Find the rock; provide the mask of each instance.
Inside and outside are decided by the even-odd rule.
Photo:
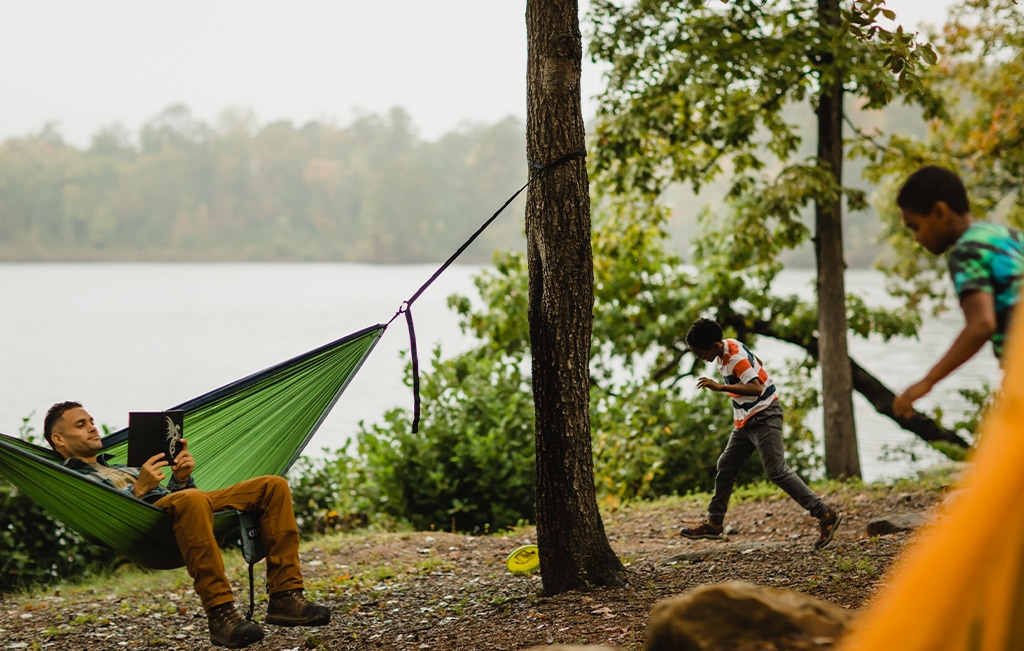
[[[804,640],[803,648],[826,648],[841,636],[854,617],[853,613],[840,607],[799,592],[764,587],[741,581],[733,581],[699,587],[682,595],[657,602],[652,609],[646,632],[645,651],[714,651],[738,648],[787,648],[787,641]],[[773,643],[777,646],[752,646],[764,642]]]
[[[890,534],[900,532],[915,530],[929,523],[926,517],[918,513],[910,513],[900,513],[888,514],[877,517],[870,520],[867,525],[867,532],[869,536]]]
[[[936,512],[941,515],[949,511],[953,506],[956,500],[962,496],[967,492],[966,489],[958,488],[959,489],[950,490],[943,498],[941,502],[941,508]]]

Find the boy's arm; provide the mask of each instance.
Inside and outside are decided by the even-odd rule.
[[[759,378],[754,378],[750,383],[734,384],[724,384],[716,382],[705,377],[698,379],[697,388],[706,388],[713,391],[726,392],[739,395],[755,397],[760,396],[764,389],[764,385]]]
[[[993,335],[997,327],[993,295],[985,291],[972,291],[961,298],[961,306],[965,319],[965,325],[952,343],[947,351],[924,377],[904,390],[893,402],[893,410],[897,416],[907,418],[914,415],[913,402],[925,395],[939,382],[976,354]]]

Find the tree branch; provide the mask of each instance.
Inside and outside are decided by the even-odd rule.
[[[792,87],[792,84],[779,90],[775,95],[768,98],[761,102],[756,112],[759,114],[763,114],[779,106]],[[728,153],[733,153],[725,147],[719,147],[706,163],[698,172],[698,177],[703,178],[708,172],[717,162],[721,158]],[[798,75],[799,78],[806,78],[812,74],[809,70]]]
[[[891,419],[903,429],[912,432],[926,442],[942,441],[964,448],[970,447],[970,443],[965,440],[955,432],[944,428],[931,418],[923,414],[917,413],[909,419],[896,416],[892,409],[892,402],[896,394],[877,378],[861,366],[851,357],[850,362],[854,389],[868,400],[877,412]],[[739,315],[727,315],[722,324],[732,326],[740,333],[752,332],[799,346],[808,352],[813,358],[818,359],[818,345],[817,338],[813,337],[808,341],[803,341],[793,337],[784,336],[774,330],[769,321],[756,320],[751,328]]]

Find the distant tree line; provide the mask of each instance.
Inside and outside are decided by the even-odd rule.
[[[384,116],[366,115],[343,127],[313,122],[298,127],[286,121],[260,125],[249,111],[228,110],[212,125],[197,120],[185,106],[172,106],[131,134],[120,125],[99,130],[86,150],[67,144],[54,126],[0,144],[0,261],[182,260],[187,261],[330,261],[392,263],[438,262],[445,259],[526,180],[525,126],[514,117],[492,124],[470,124],[430,142],[418,137],[409,115],[397,108]],[[721,206],[726,199],[729,184],[712,182],[697,195],[677,184],[669,187],[663,200],[673,213],[665,228],[683,258],[697,229],[697,216],[706,205]],[[523,250],[524,201],[514,202],[461,258],[463,262],[490,262],[494,250]],[[851,215],[846,225],[848,264],[869,267],[878,256],[878,218],[871,210]],[[920,116],[899,108],[887,111],[883,120],[908,133],[922,129]],[[787,266],[814,266],[808,251],[788,255]]]
[[[523,123],[511,118],[491,125],[470,125],[428,143],[417,137],[407,113],[396,108],[386,116],[364,116],[345,128],[313,122],[299,127],[285,121],[260,126],[249,112],[228,111],[213,126],[197,120],[185,106],[172,106],[131,135],[119,125],[97,132],[86,150],[67,145],[54,127],[0,144],[0,260],[268,260],[406,263],[444,260],[526,180],[526,167]],[[513,204],[463,256],[462,261],[489,261],[491,250],[523,246],[523,206]]]

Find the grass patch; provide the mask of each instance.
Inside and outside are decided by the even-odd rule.
[[[454,563],[435,557],[429,557],[417,562],[414,566],[415,573],[428,574],[441,571],[453,571],[457,567]]]
[[[136,594],[165,593],[183,593],[194,599],[192,580],[184,567],[167,570],[151,570],[142,568],[126,562],[110,572],[83,579],[79,581],[32,587],[4,595],[21,609],[34,609],[34,604],[57,596],[65,603],[73,604],[93,601],[98,598],[116,598],[129,597]],[[226,573],[230,579],[248,585],[248,566],[238,549],[222,550]],[[123,613],[136,609],[125,599],[116,607]],[[169,612],[177,608],[172,604],[167,606]],[[302,548],[308,548],[312,543],[306,543]]]

